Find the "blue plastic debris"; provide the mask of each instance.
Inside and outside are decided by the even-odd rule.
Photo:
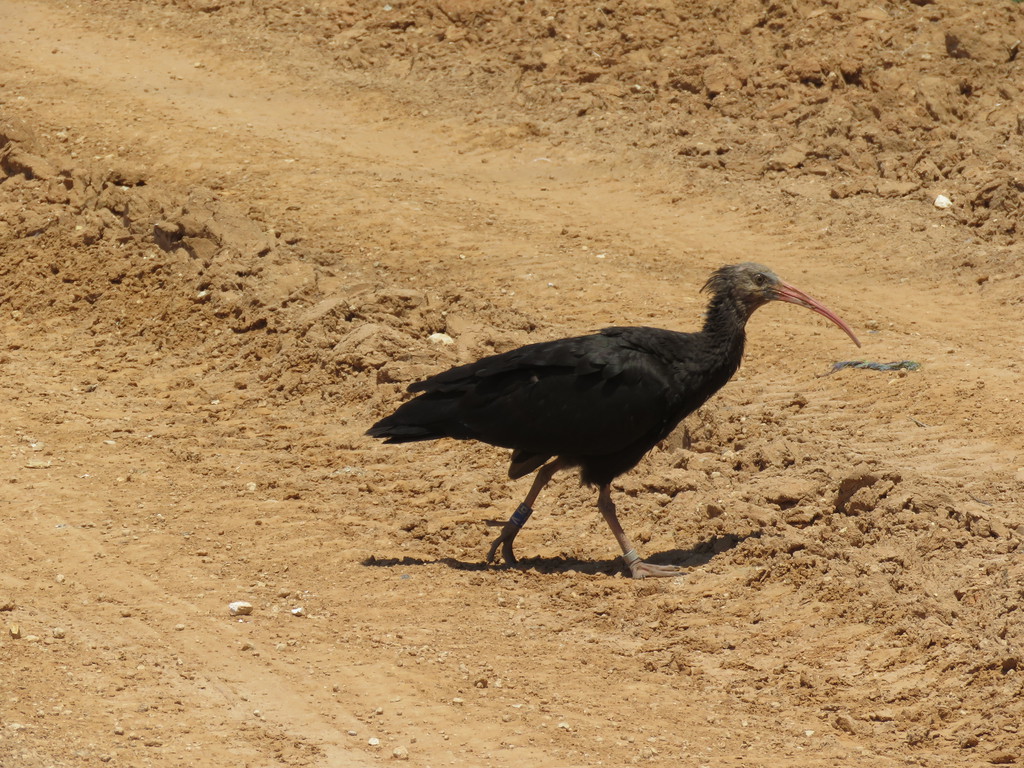
[[[884,363],[864,361],[843,361],[835,363],[829,373],[833,373],[846,368],[851,368],[866,369],[880,371],[890,371],[899,370],[916,371],[921,367],[920,363],[908,360]]]

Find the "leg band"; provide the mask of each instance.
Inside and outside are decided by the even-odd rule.
[[[532,514],[533,512],[532,508],[524,503],[521,503],[509,519],[508,524],[520,528],[525,524]]]
[[[625,552],[622,556],[625,562],[628,567],[632,567],[636,563],[642,561],[635,549],[631,549],[627,552]]]

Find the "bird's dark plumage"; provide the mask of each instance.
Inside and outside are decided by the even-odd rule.
[[[614,478],[635,466],[643,456],[729,380],[741,363],[745,340],[745,323],[755,309],[771,299],[801,304],[828,317],[856,339],[848,327],[828,310],[757,264],[742,264],[718,269],[703,287],[711,296],[703,330],[691,334],[646,327],[614,327],[589,335],[532,344],[442,372],[408,388],[420,394],[377,423],[366,434],[394,443],[449,438],[477,440],[513,450],[509,476],[516,479],[557,458],[557,468],[579,466],[583,481],[606,489]],[[541,488],[554,469],[538,480]],[[505,557],[512,556],[509,538]],[[536,482],[530,500],[540,489]]]
[[[603,485],[634,466],[651,447],[668,435],[683,418],[701,405],[732,376],[739,364],[743,346],[742,334],[725,349],[717,348],[702,336],[643,327],[608,328],[596,334],[529,345],[436,375],[409,388],[422,394],[373,427],[368,434],[394,443],[448,437],[479,440],[516,451],[509,475],[518,478],[554,455],[580,467],[584,482]]]

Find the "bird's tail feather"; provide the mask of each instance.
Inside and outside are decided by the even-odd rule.
[[[384,424],[379,422],[365,433],[370,437],[384,438],[386,443],[401,443],[436,439],[445,436],[425,428],[398,424],[396,425]]]
[[[455,402],[451,398],[420,396],[403,404],[392,414],[380,420],[365,433],[369,436],[384,439],[388,443],[397,443],[430,440],[446,437],[465,439],[473,437],[457,419]]]

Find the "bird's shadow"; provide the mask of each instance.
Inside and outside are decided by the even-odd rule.
[[[475,561],[465,561],[450,557],[429,558],[407,557],[380,558],[372,555],[361,562],[363,566],[387,568],[399,566],[417,566],[443,564],[454,570],[473,571],[485,571],[515,569],[546,573],[578,572],[589,575],[612,574],[625,570],[623,562],[619,557],[609,560],[587,560],[563,556],[546,558],[538,557],[521,557],[515,565],[500,563],[489,563],[483,560]],[[748,539],[761,537],[759,530],[746,534],[729,534],[714,536],[686,549],[673,549],[655,553],[644,559],[649,563],[663,565],[673,565],[694,569],[705,565],[717,555],[732,549]]]

